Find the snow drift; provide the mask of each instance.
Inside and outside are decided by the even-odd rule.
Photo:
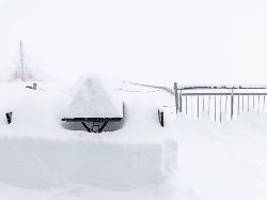
[[[166,179],[166,177],[172,169],[172,164],[176,162],[174,158],[176,157],[176,144],[168,142],[154,143],[132,143],[104,141],[67,140],[60,140],[33,138],[25,137],[21,138],[17,137],[0,137],[0,181],[19,186],[34,188],[41,188],[57,186],[61,186],[67,184],[76,184],[93,185],[105,188],[114,189],[129,189],[148,184],[159,184]]]

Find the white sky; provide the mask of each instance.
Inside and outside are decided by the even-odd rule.
[[[53,73],[58,77],[73,78],[84,73],[99,72],[129,80],[147,82],[159,82],[176,80],[180,83],[260,83],[267,84],[267,1],[261,0],[222,0],[218,1],[208,0],[91,0],[0,0],[0,70],[10,66],[18,47],[18,42],[21,38],[32,61],[40,66],[49,73]]]

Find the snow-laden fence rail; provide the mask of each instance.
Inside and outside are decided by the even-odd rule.
[[[175,99],[176,113],[184,113],[187,115],[191,115],[194,117],[200,118],[204,116],[207,116],[215,121],[221,122],[224,120],[228,120],[237,119],[240,114],[244,112],[251,112],[262,113],[266,112],[266,105],[267,87],[263,86],[182,86],[178,87],[177,83],[174,83],[174,93]]]

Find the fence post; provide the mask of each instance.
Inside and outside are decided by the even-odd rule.
[[[265,95],[262,97],[264,98],[263,101],[263,112],[265,112],[265,103],[266,99],[265,101]]]
[[[197,118],[199,118],[199,95],[197,95]]]
[[[158,114],[159,122],[162,127],[164,127],[164,112],[160,109],[158,109]]]
[[[9,113],[5,113],[6,118],[7,120],[7,122],[9,125],[12,121],[12,112],[7,112]]]
[[[253,94],[253,111],[255,111],[255,96]]]
[[[176,113],[177,115],[179,107],[177,106],[179,106],[178,103],[178,87],[176,82],[174,82],[174,89],[175,101]]]
[[[242,112],[246,111],[245,110],[244,105],[244,95],[242,95]]]
[[[179,104],[180,112],[182,112],[182,90],[180,90],[179,95]]]
[[[250,96],[248,94],[247,102],[248,108],[248,113],[250,110]]]
[[[209,94],[208,99],[208,116],[210,116],[210,110],[211,98]]]
[[[260,111],[260,95],[258,95],[258,106],[257,113],[261,112]]]
[[[222,99],[222,95],[220,95],[220,100],[219,98],[220,103],[219,101],[220,105],[219,109],[220,115],[220,124],[222,121],[222,107],[221,103]]]
[[[249,95],[247,95],[247,112],[249,112],[249,105],[250,107],[249,102]]]
[[[228,106],[228,95],[226,95],[225,100],[225,107],[224,105],[225,109],[224,107],[225,114],[226,116],[227,112],[228,108],[227,110]]]
[[[205,96],[203,96],[202,101],[202,111],[204,114],[205,110]]]
[[[187,116],[188,110],[187,112],[188,108],[187,101],[187,96],[185,96],[185,111]]]
[[[216,99],[216,95],[214,95],[214,120],[216,123],[217,114],[217,110],[216,112],[217,106]]]
[[[238,93],[238,116],[240,113],[240,95]]]
[[[233,111],[234,107],[233,103],[234,105],[234,99],[233,90],[232,88],[231,95],[231,121],[233,117]]]

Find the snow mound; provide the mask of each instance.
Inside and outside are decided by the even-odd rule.
[[[119,97],[114,89],[107,89],[104,83],[99,77],[90,77],[85,80],[81,85],[78,90],[78,91],[72,100],[68,109],[65,116],[71,118],[76,117],[123,117],[123,104]]]

